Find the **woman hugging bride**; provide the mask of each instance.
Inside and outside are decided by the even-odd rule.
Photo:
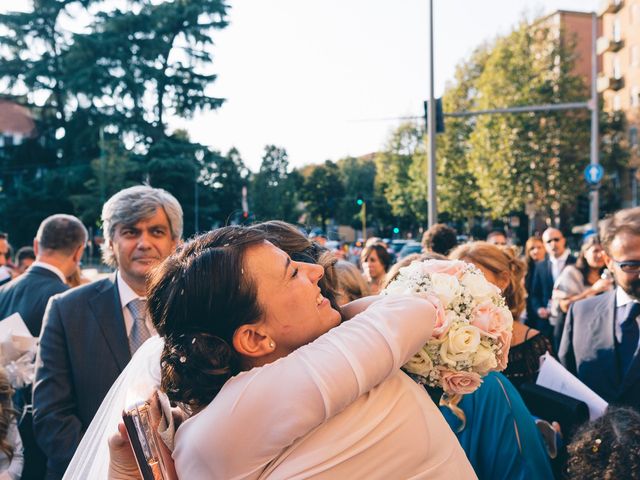
[[[159,266],[149,281],[148,307],[160,339],[150,339],[134,358],[106,399],[64,478],[106,478],[108,468],[95,457],[108,458],[105,438],[114,432],[118,423],[112,412],[121,412],[126,396],[121,392],[135,383],[144,383],[139,374],[144,371],[148,383],[158,383],[171,402],[189,415],[175,433],[173,458],[179,479],[348,478],[477,478],[455,437],[429,396],[399,368],[431,338],[436,312],[432,302],[418,296],[368,297],[336,310],[319,285],[324,274],[323,267],[290,246],[303,236],[294,229],[276,221],[261,227],[225,227],[195,238]],[[126,472],[127,447],[122,436],[112,437],[112,452],[126,455],[113,459]],[[118,469],[110,477],[118,478]]]

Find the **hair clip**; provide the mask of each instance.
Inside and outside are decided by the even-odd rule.
[[[194,336],[191,342],[191,344],[195,344],[196,340],[196,337]]]
[[[184,355],[179,358],[180,363],[182,363],[182,364],[186,363],[186,355],[185,357]]]
[[[600,440],[602,439],[597,438],[594,442],[594,446],[592,446],[592,452],[597,453],[599,450],[600,445],[602,441]]]

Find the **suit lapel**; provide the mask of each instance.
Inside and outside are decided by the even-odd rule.
[[[628,370],[622,381],[620,388],[619,395],[623,395],[626,391],[636,383],[640,377],[640,350],[638,347],[635,352],[634,357]]]
[[[89,300],[89,304],[99,327],[120,369],[123,370],[131,358],[129,347],[117,284],[114,273],[109,278],[98,284],[98,292],[96,296]]]
[[[550,296],[553,289],[554,282],[553,275],[553,271],[552,264],[551,260],[548,258],[544,261],[546,261],[546,268],[547,272],[546,279],[546,288],[549,296]]]
[[[599,352],[598,358],[602,365],[602,372],[608,372],[615,377],[614,382],[615,385],[620,385],[622,378],[617,360],[615,334],[615,307],[616,301],[615,290],[604,294],[602,300],[595,309],[593,315],[593,319],[596,325],[593,331],[595,335],[601,334],[603,337],[603,345]]]

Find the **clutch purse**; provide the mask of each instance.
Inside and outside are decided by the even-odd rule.
[[[178,480],[170,450],[161,437],[158,430],[162,417],[162,412],[156,391],[150,400],[139,402],[125,409],[122,416],[136,460],[141,475],[144,480]]]

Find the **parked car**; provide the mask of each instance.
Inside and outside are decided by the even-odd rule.
[[[407,241],[397,254],[398,260],[403,258],[411,254],[418,253],[422,253],[422,247],[421,243],[414,241]]]
[[[405,239],[394,239],[389,244],[391,248],[395,254],[398,254],[403,247],[408,243],[412,241]]]

